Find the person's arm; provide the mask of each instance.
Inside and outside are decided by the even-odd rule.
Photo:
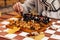
[[[35,7],[35,3],[34,0],[27,0],[23,3],[25,4],[22,4],[23,10],[24,15],[25,13],[29,13],[29,11]]]

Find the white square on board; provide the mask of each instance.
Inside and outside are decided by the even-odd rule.
[[[18,35],[16,34],[8,34],[4,36],[7,38],[12,39]]]
[[[46,33],[53,34],[57,31],[51,30],[49,30],[49,29],[44,32]]]

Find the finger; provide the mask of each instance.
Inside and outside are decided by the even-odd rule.
[[[16,12],[17,8],[17,4],[16,3],[13,7],[13,8]]]
[[[18,2],[17,6],[18,4],[17,8],[18,6],[18,11],[20,11],[20,4]]]
[[[21,5],[21,12],[23,12],[23,7]]]
[[[14,8],[18,11],[17,12],[21,11],[19,9],[19,6],[17,2],[16,4],[16,8]]]
[[[13,7],[14,11],[15,9],[15,4]]]
[[[18,5],[19,6],[19,10],[22,12],[23,12],[23,8],[20,2]]]

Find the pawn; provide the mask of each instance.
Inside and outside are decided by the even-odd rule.
[[[23,16],[23,20],[28,22],[28,18],[27,14],[24,14]]]
[[[43,23],[47,24],[48,22],[49,24],[49,17],[45,16],[43,19]]]
[[[27,22],[30,21],[31,21],[32,15],[30,14],[24,14],[23,18],[25,18],[23,20]]]
[[[34,21],[39,22],[40,22],[40,19],[38,15],[36,15],[38,16],[34,15]]]
[[[31,30],[35,30],[35,29],[32,25],[30,28]]]

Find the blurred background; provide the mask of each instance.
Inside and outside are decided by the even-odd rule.
[[[0,17],[2,15],[13,11],[13,5],[18,2],[21,2],[23,4],[25,0],[0,0]]]
[[[0,21],[5,20],[11,17],[13,17],[13,15],[17,15],[13,9],[13,5],[17,3],[17,2],[21,2],[23,4],[25,0],[0,0]],[[10,15],[10,13],[11,13],[11,14]]]
[[[11,6],[17,2],[25,3],[23,2],[26,0],[0,0],[0,8],[7,7]]]

